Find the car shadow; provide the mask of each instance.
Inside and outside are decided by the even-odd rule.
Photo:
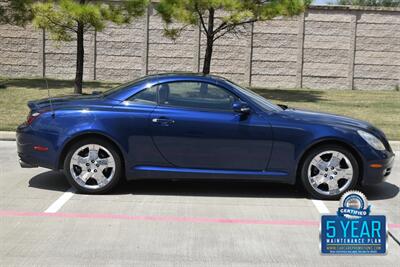
[[[137,181],[121,182],[109,195],[124,195],[128,194],[143,195],[199,196],[216,197],[237,197],[260,198],[309,198],[308,194],[302,189],[297,186],[259,181],[225,180],[135,180]],[[70,186],[63,173],[54,171],[47,171],[31,178],[28,186],[40,189],[63,192],[67,191]],[[364,192],[369,200],[381,200],[395,198],[399,192],[399,187],[385,181],[384,183],[372,186],[367,186],[360,189]]]
[[[117,187],[111,194],[156,195],[186,196],[219,197],[236,197],[259,198],[303,198],[307,196],[304,191],[292,185],[271,183],[260,181],[217,180],[139,180],[127,182],[123,185]]]
[[[379,200],[390,199],[396,197],[399,193],[400,190],[398,186],[388,182],[384,182],[379,184],[374,185],[364,186],[361,190],[366,196],[368,200]]]
[[[33,177],[29,180],[29,187],[53,191],[58,191],[63,192],[67,191],[70,187],[70,186],[63,173],[62,172],[52,171],[48,171],[41,173]]]

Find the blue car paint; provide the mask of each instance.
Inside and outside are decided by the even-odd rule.
[[[383,133],[368,123],[350,118],[330,114],[290,109],[285,110],[277,108],[266,111],[242,90],[221,78],[209,76],[171,74],[163,75],[149,76],[127,86],[123,89],[113,91],[104,95],[72,96],[53,98],[51,102],[47,99],[28,103],[33,112],[38,110],[43,112],[30,126],[22,125],[17,128],[18,153],[23,161],[32,165],[55,169],[62,168],[63,158],[69,143],[84,135],[96,134],[103,136],[113,142],[120,149],[124,162],[127,179],[152,178],[230,178],[263,179],[286,183],[295,183],[299,164],[308,149],[319,143],[329,141],[341,142],[351,148],[359,159],[364,183],[377,183],[382,181],[384,177],[382,170],[370,169],[369,163],[383,163],[386,169],[391,167],[394,155]],[[196,81],[205,82],[222,87],[236,95],[250,106],[252,112],[248,115],[241,115],[234,112],[202,110],[141,104],[125,101],[131,96],[153,85],[175,81]],[[359,129],[372,133],[386,145],[386,151],[378,151],[369,146],[357,133]],[[151,119],[165,117],[175,121],[173,125],[152,123]],[[48,152],[39,152],[32,149],[34,145],[48,146]]]

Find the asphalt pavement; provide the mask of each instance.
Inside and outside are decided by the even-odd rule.
[[[387,181],[379,185],[362,188],[372,206],[372,213],[387,215],[390,233],[387,256],[322,256],[319,251],[319,224],[321,213],[335,213],[339,201],[318,201],[310,199],[304,192],[293,186],[258,182],[218,181],[135,181],[122,184],[109,195],[87,195],[74,192],[61,173],[41,168],[23,169],[19,167],[15,141],[0,141],[0,266],[75,266],[80,265],[105,266],[315,266],[398,266],[400,259],[400,245],[395,240],[400,240],[400,160],[397,155],[393,172]]]

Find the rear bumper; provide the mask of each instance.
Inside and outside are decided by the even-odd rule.
[[[35,168],[39,166],[37,165],[28,163],[20,159],[19,158],[19,163],[22,168]]]
[[[53,146],[51,142],[51,137],[44,135],[43,137],[38,135],[29,127],[21,127],[21,126],[17,128],[16,137],[17,149],[19,160],[20,166],[23,168],[27,168],[42,167],[51,169],[55,169],[57,156],[54,152]],[[43,146],[49,148],[48,151],[43,152],[34,150],[34,146]]]
[[[395,155],[393,152],[385,151],[382,155],[382,159],[367,161],[364,167],[364,173],[362,181],[362,185],[366,185],[377,184],[382,182],[386,180],[391,173],[394,162]],[[373,165],[376,167],[371,167],[371,165]],[[377,167],[375,166],[380,166],[382,167]]]

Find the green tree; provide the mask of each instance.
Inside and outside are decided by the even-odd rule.
[[[166,24],[165,32],[168,37],[176,38],[183,29],[189,25],[200,25],[200,29],[206,35],[206,48],[203,67],[203,74],[209,74],[210,70],[214,42],[226,34],[231,32],[236,32],[237,27],[250,23],[272,19],[277,16],[292,16],[301,13],[311,1],[309,0],[162,0],[156,5],[156,9]],[[173,22],[179,22],[183,26],[179,28],[173,26]]]
[[[337,4],[341,5],[345,5],[364,6],[375,6],[394,7],[400,7],[400,0],[338,0],[337,3]]]
[[[31,21],[33,17],[31,10],[32,0],[11,0],[6,2],[2,5],[0,5],[0,24],[9,24],[21,26],[25,26],[27,22]]]
[[[60,41],[71,41],[76,37],[77,51],[74,93],[82,93],[82,84],[84,65],[84,34],[91,30],[102,31],[106,26],[107,22],[112,22],[118,24],[130,23],[133,18],[143,15],[148,4],[148,0],[126,0],[113,3],[101,3],[100,1],[78,0],[58,0],[60,1],[38,2],[32,3],[33,22],[36,27],[47,30],[53,40]]]

